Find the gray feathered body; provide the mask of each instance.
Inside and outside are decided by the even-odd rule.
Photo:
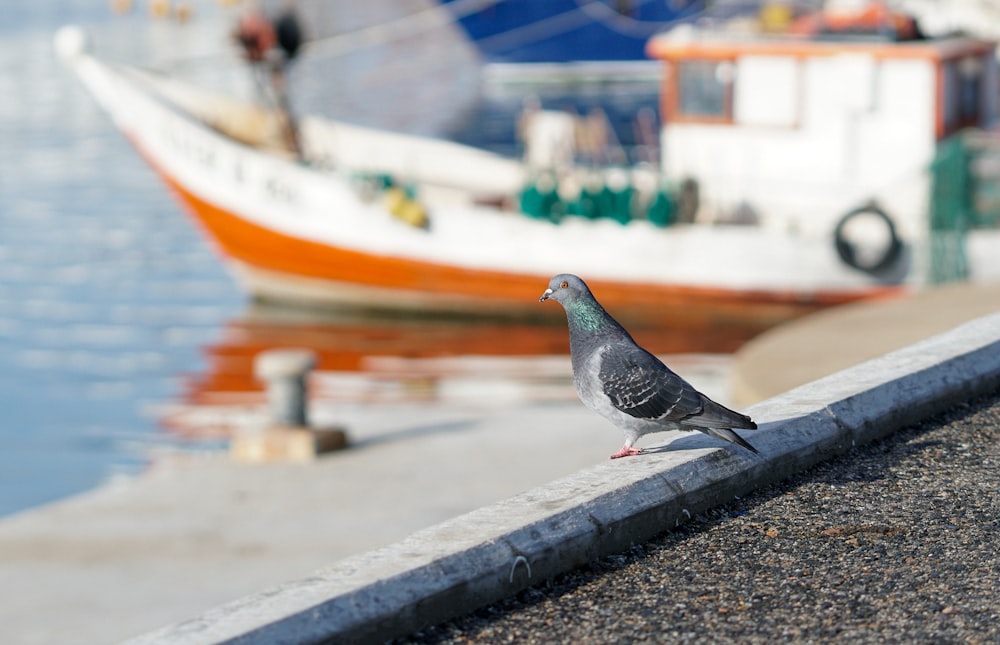
[[[628,332],[610,316],[583,285],[583,293],[561,301],[567,313],[575,388],[582,402],[623,430],[626,448],[631,448],[639,437],[649,433],[673,430],[696,430],[741,446],[756,453],[755,449],[731,429],[755,429],[756,425],[750,418],[718,404],[702,394],[653,355],[636,344]]]

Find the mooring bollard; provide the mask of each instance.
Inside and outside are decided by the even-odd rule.
[[[299,427],[306,427],[308,423],[307,407],[308,403],[307,378],[309,374],[316,365],[316,358],[314,353],[308,350],[293,349],[266,350],[256,356],[254,364],[254,374],[258,380],[265,382],[268,405],[272,424],[280,426]]]
[[[265,383],[269,418],[265,426],[244,429],[235,433],[229,450],[236,460],[246,462],[294,461],[299,462],[314,460],[319,454],[343,448],[347,445],[347,434],[341,427],[311,428],[307,411],[308,401],[308,376],[317,363],[315,354],[311,350],[297,349],[276,349],[262,352],[255,357],[254,372],[257,379]]]

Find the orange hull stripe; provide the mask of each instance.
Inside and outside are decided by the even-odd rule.
[[[544,289],[550,276],[533,275],[469,269],[395,257],[373,255],[286,235],[249,222],[194,195],[165,173],[159,173],[216,242],[224,254],[248,264],[280,273],[345,283],[447,296],[484,299],[484,285],[488,285],[490,301],[505,301],[521,307],[532,304]],[[661,317],[672,308],[671,318],[684,318],[686,308],[689,315],[700,317],[706,314],[705,307],[712,312],[707,315],[724,318],[753,317],[753,309],[763,318],[759,322],[786,319],[823,307],[898,292],[897,288],[883,288],[866,291],[830,291],[811,293],[788,291],[742,290],[597,280],[587,280],[606,306],[627,311],[659,311]]]

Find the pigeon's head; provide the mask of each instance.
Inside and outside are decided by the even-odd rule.
[[[590,297],[590,292],[585,282],[577,276],[570,274],[559,274],[550,279],[548,287],[539,299],[540,302],[552,299],[560,303],[565,306],[581,296]]]

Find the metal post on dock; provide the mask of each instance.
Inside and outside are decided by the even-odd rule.
[[[302,462],[311,461],[320,454],[345,447],[347,443],[347,433],[341,428],[313,428],[309,426],[308,404],[308,382],[310,374],[317,364],[316,356],[312,351],[304,349],[275,349],[261,352],[254,359],[254,376],[265,384],[268,413],[268,420],[263,427],[249,428],[234,435],[230,450],[235,460],[247,462],[291,461]]]
[[[271,422],[277,426],[308,427],[308,387],[307,382],[309,374],[316,366],[316,356],[312,351],[301,349],[277,349],[262,352],[255,357],[254,366],[255,377],[266,384],[266,392]]]

